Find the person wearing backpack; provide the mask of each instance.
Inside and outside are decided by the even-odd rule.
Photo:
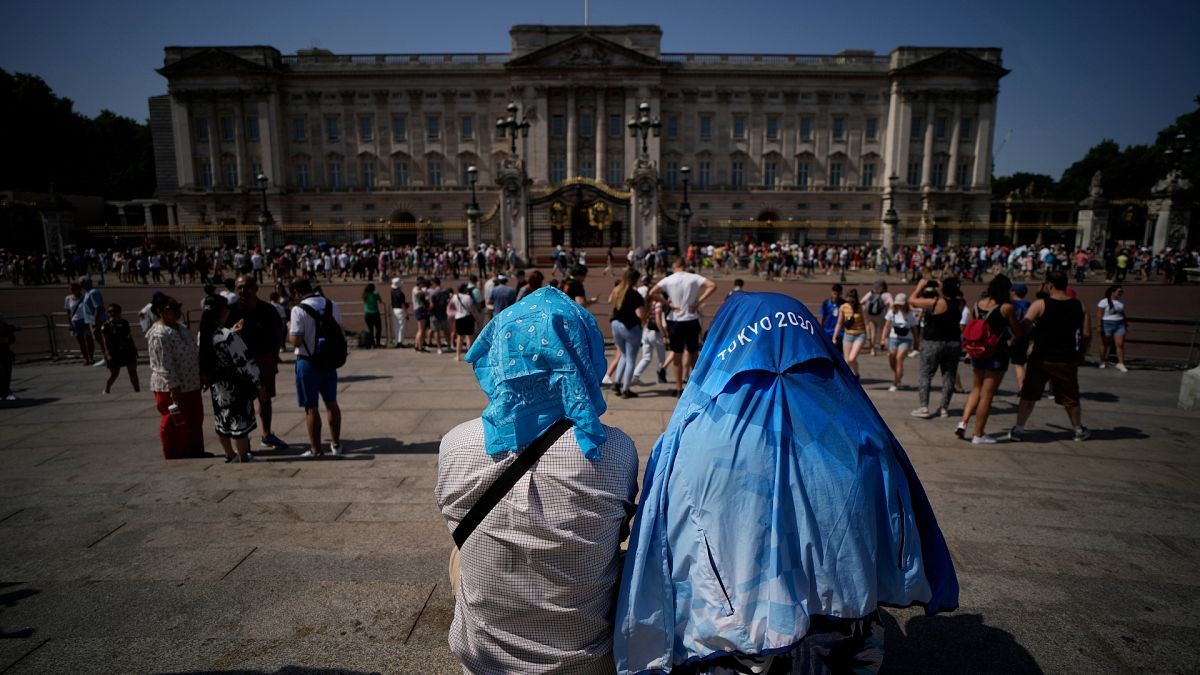
[[[885,316],[893,305],[893,297],[888,291],[887,282],[881,279],[874,282],[873,289],[863,299],[863,303],[866,309],[867,331],[867,338],[871,356],[875,356],[878,349],[882,350],[886,348],[887,336],[884,332]]]
[[[985,433],[991,404],[1010,363],[1010,343],[1022,336],[1022,329],[1017,316],[1017,311],[1010,299],[1012,283],[1005,274],[997,274],[990,282],[985,297],[977,302],[971,312],[971,318],[963,332],[962,350],[969,356],[973,371],[973,384],[955,433],[960,438],[965,438],[967,426],[974,414],[975,424],[971,444],[995,444],[997,439]]]
[[[296,386],[299,406],[305,410],[310,447],[301,457],[315,457],[324,454],[321,445],[322,426],[319,411],[318,396],[325,404],[331,439],[330,452],[335,455],[343,454],[340,439],[341,415],[336,399],[338,378],[337,369],[346,361],[347,345],[337,304],[315,291],[307,278],[298,278],[292,282],[292,293],[296,303],[292,310],[290,321],[289,341],[296,349]]]

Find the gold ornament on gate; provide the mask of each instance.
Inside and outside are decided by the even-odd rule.
[[[567,211],[565,206],[559,201],[554,201],[549,208],[549,222],[551,226],[557,229],[563,229],[567,220]]]
[[[588,209],[588,215],[590,226],[603,230],[611,223],[612,213],[610,208],[604,202],[596,201]]]

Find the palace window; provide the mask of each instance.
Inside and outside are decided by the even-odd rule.
[[[840,162],[831,162],[829,168],[829,185],[832,187],[842,187],[843,164]]]
[[[460,136],[461,140],[474,140],[474,116],[470,115],[465,115],[460,117]]]
[[[470,176],[469,169],[472,163],[469,159],[464,158],[460,163],[460,169],[459,184],[463,186],[468,186],[470,183]]]
[[[738,161],[731,162],[731,183],[733,187],[743,187],[745,184],[745,171],[744,162]]]
[[[669,189],[675,188],[678,182],[679,174],[679,165],[677,161],[668,161],[666,164],[666,168],[664,180],[664,186]]]
[[[808,187],[810,180],[810,164],[807,162],[797,162],[796,177],[796,184],[801,187]]]
[[[407,160],[399,159],[394,161],[393,172],[393,182],[395,186],[402,187],[409,185],[409,164]]]
[[[407,134],[407,120],[406,116],[396,116],[392,118],[392,125],[393,141],[402,141],[406,140]]]
[[[844,117],[834,117],[832,120],[832,138],[835,140],[845,140],[845,125],[846,121]]]
[[[711,162],[707,161],[700,161],[698,169],[698,186],[704,188],[709,187],[712,183],[712,171]]]
[[[310,182],[309,165],[305,162],[295,164],[295,173],[297,185],[301,188],[309,188],[311,183]]]
[[[246,127],[248,140],[253,141],[260,141],[259,117],[255,116],[248,116],[246,119]]]
[[[667,118],[666,123],[667,137],[670,139],[677,139],[679,136],[679,124],[680,120],[678,115],[672,115]]]
[[[208,118],[204,117],[199,117],[194,120],[196,142],[207,142],[209,138],[209,133]]]
[[[960,123],[960,141],[970,140],[972,135],[972,128],[973,118],[969,117],[962,117]]]
[[[564,181],[566,177],[565,159],[561,157],[557,157],[551,160],[550,175],[550,181],[554,183],[560,183]]]
[[[712,115],[701,115],[699,119],[700,135],[700,139],[711,139],[713,134],[713,119]]]
[[[583,138],[591,138],[594,134],[594,121],[593,116],[589,113],[584,113],[580,115],[579,135]]]
[[[376,182],[376,166],[374,161],[367,160],[362,163],[361,171],[362,175],[362,184],[364,187],[371,188],[375,186]]]
[[[430,159],[427,163],[427,184],[432,187],[438,187],[442,185],[442,167],[441,160],[437,159]]]
[[[775,187],[777,182],[777,163],[774,161],[769,161],[764,163],[763,180],[763,185],[766,187]]]
[[[326,138],[329,141],[337,141],[340,137],[340,118],[337,116],[330,116],[325,118]]]
[[[923,117],[919,116],[912,116],[910,135],[913,140],[921,140],[924,136],[925,121]]]
[[[593,159],[582,159],[580,162],[580,175],[585,178],[595,179],[595,167]]]
[[[871,162],[863,163],[861,175],[861,183],[862,187],[874,187],[875,169],[875,163]]]
[[[608,183],[611,185],[620,185],[624,180],[624,176],[623,163],[621,159],[612,159],[609,161],[608,178]]]
[[[813,132],[813,117],[801,117],[799,130],[800,140],[804,141],[808,141],[812,140]]]
[[[911,186],[919,186],[922,178],[922,162],[920,158],[915,158],[909,162],[907,168],[906,183]]]
[[[969,187],[971,182],[971,163],[968,158],[962,158],[959,165],[956,169],[956,182],[959,187]]]
[[[551,118],[551,134],[553,137],[560,138],[565,136],[565,117],[562,115],[553,115]]]
[[[746,138],[747,120],[746,115],[735,115],[733,118],[733,129],[734,139],[743,140]]]
[[[876,140],[878,136],[878,118],[872,118],[866,118],[865,136],[867,140]]]
[[[935,118],[935,138],[938,140],[945,140],[947,133],[948,119],[944,116],[939,116]]]
[[[933,184],[938,187],[944,187],[946,183],[946,171],[945,162],[934,162],[932,180]]]
[[[238,183],[238,176],[237,165],[232,163],[227,163],[222,166],[224,180],[223,184],[228,187],[235,187]]]
[[[198,164],[197,179],[197,184],[203,187],[211,187],[213,182],[211,163],[203,161]]]
[[[374,120],[373,116],[362,116],[358,118],[359,128],[359,140],[363,142],[373,141],[374,124]]]
[[[235,132],[234,125],[234,121],[232,117],[223,116],[219,118],[221,133],[221,140],[223,141],[230,142],[234,140]]]
[[[331,188],[339,189],[343,186],[342,171],[342,164],[337,162],[331,162],[328,169],[329,175],[329,184]]]
[[[303,142],[307,140],[307,135],[306,118],[303,116],[300,116],[292,118],[292,137],[294,142]]]
[[[431,140],[440,138],[440,117],[436,115],[430,115],[426,117],[426,137]]]
[[[776,115],[771,115],[766,118],[766,136],[768,140],[777,140],[779,137],[779,117]]]
[[[609,115],[608,122],[608,136],[614,138],[622,136],[623,130],[623,125],[621,115]]]

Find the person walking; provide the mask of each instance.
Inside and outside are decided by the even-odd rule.
[[[517,298],[517,292],[512,287],[508,286],[508,279],[504,274],[500,274],[495,277],[495,282],[488,298],[492,306],[493,318],[515,303]]]
[[[137,372],[137,350],[133,340],[131,325],[121,316],[122,310],[119,304],[110,304],[107,311],[109,318],[101,328],[105,360],[109,373],[104,389],[104,394],[110,394],[112,386],[118,378],[123,368],[127,370],[132,387],[135,392],[140,392],[140,385]]]
[[[1012,282],[1005,274],[996,274],[989,283],[986,296],[978,301],[972,310],[972,322],[979,327],[978,331],[964,333],[964,346],[971,358],[973,382],[961,419],[955,430],[956,437],[965,438],[967,427],[974,414],[975,426],[971,442],[975,444],[995,444],[997,439],[985,433],[992,403],[1007,370],[1010,360],[1009,345],[1021,337],[1022,333],[1015,306],[1010,300]],[[976,338],[975,332],[979,332],[982,338]],[[970,355],[973,350],[978,355]]]
[[[440,277],[432,277],[428,291],[430,305],[429,316],[429,339],[432,340],[438,354],[443,354],[443,341],[449,349],[448,321],[447,310],[449,299],[453,292],[448,288],[442,288]]]
[[[644,299],[637,289],[637,283],[640,278],[639,272],[634,267],[628,267],[610,295],[609,301],[613,308],[611,324],[612,335],[619,357],[613,380],[614,391],[622,398],[634,398],[639,396],[629,388],[633,380],[643,333],[642,326],[645,318]]]
[[[222,296],[212,296],[204,299],[199,331],[199,368],[202,378],[208,383],[213,412],[215,430],[225,455],[225,462],[237,460],[243,463],[253,461],[249,449],[249,435],[257,426],[254,409],[254,401],[265,397],[257,366],[245,343],[237,332],[224,326],[230,317],[230,307]],[[247,274],[240,278],[253,282],[255,276]]]
[[[918,388],[919,407],[911,412],[912,416],[927,419],[936,415],[929,410],[930,390],[933,375],[940,370],[942,375],[942,390],[940,404],[936,414],[941,417],[949,417],[949,408],[961,354],[961,319],[963,307],[958,279],[954,277],[947,277],[940,286],[928,277],[922,277],[909,299],[910,305],[925,311],[925,320],[922,339],[920,373]]]
[[[404,332],[408,316],[408,302],[406,293],[402,289],[401,281],[398,277],[391,280],[391,306],[394,324],[394,349],[403,347]]]
[[[418,352],[426,352],[425,346],[425,340],[428,330],[428,323],[430,308],[426,281],[424,277],[417,277],[412,293],[412,301],[413,313],[417,326],[414,342],[414,350]]]
[[[649,367],[656,356],[658,367],[656,370],[657,382],[666,384],[667,380],[666,374],[667,356],[663,337],[666,333],[665,314],[662,301],[650,301],[649,306],[645,308],[645,313],[641,347],[642,355],[634,371],[634,383],[640,386],[649,386],[641,380],[641,376]],[[648,276],[643,279],[643,285],[638,287],[639,294],[646,298],[653,283],[653,278]]]
[[[840,316],[840,307],[845,301],[842,296],[843,288],[840,283],[836,283],[831,286],[831,296],[824,300],[820,307],[820,313],[821,325],[828,338],[834,341],[840,353],[842,350],[842,335],[835,330]]]
[[[1099,368],[1103,369],[1107,367],[1109,352],[1115,350],[1117,360],[1116,369],[1123,373],[1129,372],[1125,362],[1124,348],[1127,325],[1122,285],[1116,284],[1108,287],[1105,292],[1105,297],[1097,303],[1097,323],[1101,328],[1101,336],[1099,355]]]
[[[332,324],[327,326],[334,331],[343,331],[339,308],[336,303],[315,292],[308,278],[297,278],[292,285],[292,291],[296,304],[292,310],[289,335],[290,342],[296,349],[297,356],[295,370],[298,403],[305,411],[310,448],[300,456],[306,458],[324,455],[321,440],[322,425],[319,410],[319,400],[324,402],[331,436],[330,451],[333,455],[343,454],[340,441],[341,413],[337,401],[338,374],[336,367],[330,368],[322,367],[325,355],[338,349],[343,362],[345,355],[345,341],[343,332],[339,346],[331,343],[337,339],[335,334],[319,335],[320,325],[327,317]]]
[[[103,337],[100,332],[100,328],[107,319],[104,300],[99,290],[94,288],[90,277],[85,276],[80,278],[78,282],[83,292],[81,303],[80,316],[85,324],[85,331],[88,335],[87,340],[88,348],[84,361],[85,365],[102,366],[104,361],[95,359],[94,346],[102,341]],[[101,344],[101,354],[104,348]]]
[[[907,294],[899,293],[894,296],[892,305],[885,316],[885,323],[883,332],[887,339],[887,344],[889,365],[893,374],[893,382],[887,391],[895,392],[902,388],[902,380],[904,372],[904,365],[907,355],[913,347],[913,334],[917,321],[916,317],[909,306]]]
[[[647,297],[650,301],[664,301],[671,310],[666,322],[670,350],[674,355],[675,388],[674,396],[682,396],[685,379],[695,365],[699,350],[701,330],[699,308],[716,289],[716,283],[700,275],[685,271],[684,259],[676,257],[672,264],[673,273],[657,282],[650,290]]]
[[[79,282],[71,282],[70,291],[64,298],[64,309],[66,310],[69,333],[76,338],[83,360],[83,365],[87,366],[93,364],[95,342],[88,325],[83,316],[83,289]]]
[[[381,294],[377,291],[374,283],[368,283],[362,293],[362,300],[364,307],[364,320],[371,338],[371,348],[378,348],[383,347],[382,334],[382,319],[380,309],[382,298]]]
[[[884,332],[885,316],[893,305],[894,298],[888,291],[887,281],[878,280],[874,282],[873,289],[861,300],[866,308],[865,316],[867,323],[867,338],[870,356],[876,356],[876,349],[885,349],[888,338]]]
[[[449,309],[453,312],[455,361],[461,361],[464,350],[469,351],[474,339],[477,321],[476,315],[477,311],[474,299],[470,292],[469,284],[462,283],[449,301]]]
[[[182,305],[169,295],[156,298],[155,313],[160,317],[147,336],[151,374],[150,387],[154,395],[157,410],[160,414],[160,440],[164,459],[212,456],[204,450],[203,418],[204,412],[201,391],[197,344],[188,331],[181,323]]]
[[[844,334],[841,350],[845,360],[851,371],[856,377],[860,376],[857,359],[867,338],[867,326],[862,303],[860,303],[857,289],[851,289],[847,294],[847,301],[840,306],[834,331],[835,335]]]
[[[1073,430],[1073,441],[1081,442],[1090,437],[1091,431],[1083,426],[1078,381],[1078,365],[1087,348],[1091,335],[1089,316],[1079,301],[1067,295],[1068,277],[1062,270],[1052,270],[1047,276],[1042,288],[1047,295],[1031,304],[1023,322],[1024,327],[1037,326],[1025,379],[1021,391],[1016,423],[1010,430],[1008,440],[1016,442],[1023,440],[1026,424],[1047,383],[1051,383],[1055,402],[1064,407]]]
[[[239,336],[257,369],[257,378],[261,386],[256,391],[258,400],[261,434],[260,449],[286,449],[289,445],[273,433],[273,399],[277,394],[276,383],[279,360],[279,346],[284,338],[286,327],[274,305],[257,298],[259,286],[253,274],[243,274],[236,279],[235,287],[239,300],[228,307],[229,311],[224,326],[230,328]]]

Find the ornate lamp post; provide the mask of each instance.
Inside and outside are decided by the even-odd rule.
[[[266,194],[269,180],[264,174],[260,172],[255,179],[262,196],[262,205],[260,214],[258,218],[258,223],[260,246],[265,255],[268,246],[267,241],[267,231],[272,222],[272,216],[268,208]]]
[[[888,201],[888,205],[883,218],[882,241],[882,245],[885,255],[890,257],[895,243],[895,231],[896,227],[899,223],[899,217],[894,207],[895,197],[895,189],[899,179],[897,175],[894,174],[888,177],[889,184],[886,195]]]
[[[522,138],[527,138],[529,133],[530,125],[526,116],[522,116],[518,122],[518,113],[519,109],[516,103],[512,102],[507,107],[508,116],[504,118],[498,118],[496,124],[497,129],[503,129],[505,134],[510,137],[510,151],[513,156],[517,155],[516,141],[518,132]]]
[[[468,182],[471,190],[471,201],[466,210],[467,222],[467,226],[468,248],[474,253],[476,246],[476,231],[478,227],[478,221],[480,214],[480,209],[476,197],[476,187],[478,170],[475,165],[470,165],[467,169]]]
[[[680,168],[680,172],[682,177],[683,193],[683,199],[679,206],[678,215],[678,222],[679,226],[678,239],[682,255],[685,251],[688,244],[689,235],[688,226],[692,211],[688,199],[688,190],[690,171],[690,167],[685,165]]]
[[[645,158],[648,154],[647,138],[652,130],[655,138],[660,136],[662,126],[658,117],[650,117],[650,104],[643,101],[639,106],[639,115],[630,119],[627,124],[632,138],[641,138],[641,155]]]

